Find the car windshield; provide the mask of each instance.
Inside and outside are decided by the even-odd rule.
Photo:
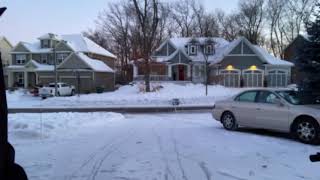
[[[277,93],[281,96],[288,102],[291,104],[295,105],[299,105],[316,104],[320,104],[320,96],[317,96],[307,92],[299,91],[288,90],[286,91],[277,91]]]

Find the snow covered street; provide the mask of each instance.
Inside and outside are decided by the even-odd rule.
[[[210,113],[202,112],[195,113],[147,114],[90,113],[63,113],[41,114],[9,114],[9,134],[10,142],[15,146],[17,162],[25,168],[31,180],[72,180],[160,180],[244,180],[248,179],[283,180],[320,179],[319,164],[309,162],[308,156],[320,150],[318,146],[305,145],[288,138],[283,134],[261,132],[253,130],[243,130],[235,132],[229,132],[223,129],[220,123],[212,119]]]

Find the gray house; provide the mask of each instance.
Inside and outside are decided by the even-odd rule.
[[[7,67],[8,75],[8,86],[11,87],[17,86],[18,87],[31,88],[37,85],[51,83],[55,81],[54,65],[56,61],[56,66],[58,81],[65,82],[80,87],[81,92],[89,92],[93,91],[98,87],[104,88],[106,90],[114,90],[114,64],[116,57],[112,54],[81,34],[59,35],[48,33],[38,38],[38,41],[34,43],[20,42],[15,46],[11,52],[12,59],[11,64]]]
[[[251,44],[246,38],[241,37],[231,42],[229,42],[221,38],[206,38],[171,38],[162,43],[158,49],[154,52],[153,59],[151,66],[151,80],[158,81],[187,81],[197,83],[201,83],[205,81],[205,66],[206,58],[209,65],[209,79],[211,83],[224,85],[230,87],[261,87],[265,86],[274,87],[284,87],[290,82],[290,78],[292,63],[279,59],[271,55],[264,49],[258,46]],[[135,81],[143,79],[143,64],[138,61],[133,63],[134,77]]]

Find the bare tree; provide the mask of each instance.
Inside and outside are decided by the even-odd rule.
[[[241,0],[239,4],[239,21],[240,25],[243,29],[242,33],[250,42],[254,44],[258,44],[258,43],[260,36],[264,18],[264,0]]]
[[[156,44],[156,40],[159,24],[160,15],[159,10],[159,4],[158,0],[132,0],[134,5],[135,11],[135,16],[137,23],[137,31],[136,35],[138,40],[138,46],[141,53],[141,55],[145,62],[145,67],[146,69],[145,74],[145,78],[146,92],[150,92],[150,64],[151,54],[158,44]]]
[[[296,36],[303,32],[303,24],[309,19],[311,14],[315,8],[316,0],[297,0],[293,1],[283,0],[268,0],[268,5],[267,12],[268,22],[270,29],[269,28],[270,38],[270,49],[272,50],[273,54],[282,58],[283,58],[283,52],[285,47],[296,38]]]
[[[239,15],[234,13],[232,14],[227,15],[222,11],[220,10],[216,12],[216,16],[215,14],[218,23],[220,34],[222,37],[229,41],[232,41],[237,38],[238,35],[240,34],[242,27],[240,27],[238,20],[239,19]]]
[[[206,13],[203,5],[194,3],[191,7],[195,16],[195,22],[193,35],[200,37],[209,37],[218,36],[219,34],[218,26],[217,21],[214,15],[210,13]]]
[[[178,31],[177,34],[182,37],[189,37],[193,35],[193,31],[195,27],[195,22],[196,16],[192,7],[195,7],[195,0],[184,0],[180,1],[175,1],[172,5],[171,10],[172,8],[172,16],[171,16],[175,23]]]

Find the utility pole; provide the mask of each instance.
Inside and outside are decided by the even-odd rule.
[[[55,82],[55,96],[58,96],[58,86],[57,88],[58,84],[57,86],[58,78],[57,69],[57,65],[56,50],[55,45],[51,44],[53,45],[53,51],[54,65]]]
[[[202,44],[200,44],[200,48],[201,47],[205,62],[205,94],[207,97],[208,93],[208,55],[206,51],[206,43]]]

